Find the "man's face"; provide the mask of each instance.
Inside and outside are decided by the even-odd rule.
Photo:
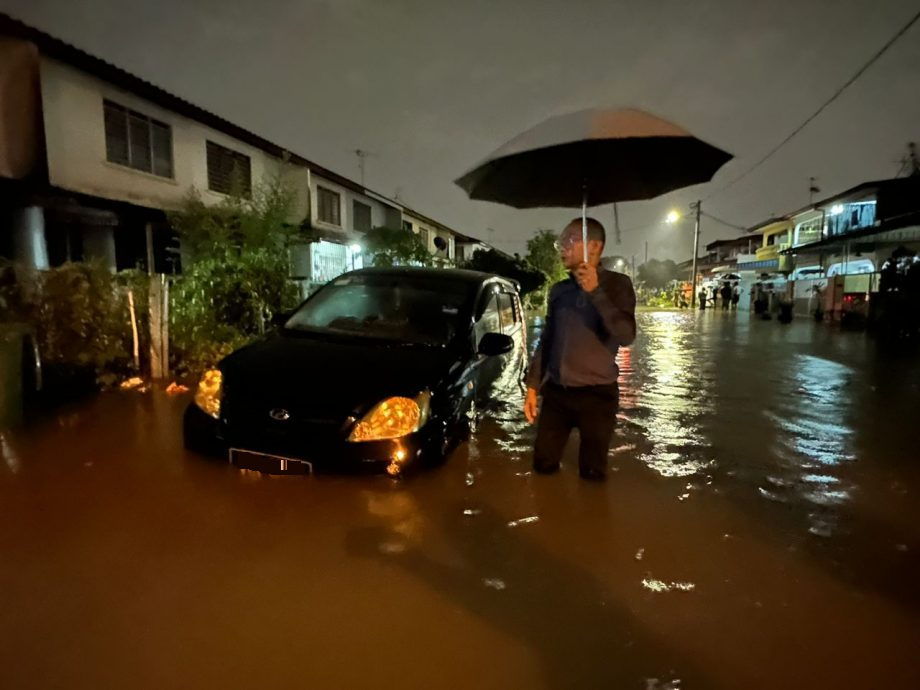
[[[568,228],[561,233],[557,244],[563,264],[566,268],[571,270],[578,267],[584,260],[584,252],[582,236],[581,232]]]

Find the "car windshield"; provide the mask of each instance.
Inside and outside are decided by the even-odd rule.
[[[449,343],[458,333],[463,319],[468,319],[473,291],[472,285],[465,282],[417,276],[361,274],[353,274],[339,278],[326,286],[292,315],[285,325],[286,330],[327,332],[391,340],[409,343],[441,345]]]

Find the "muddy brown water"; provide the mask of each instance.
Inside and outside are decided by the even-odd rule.
[[[670,688],[920,688],[920,453],[917,449],[920,371],[917,356],[880,350],[870,339],[801,321],[786,327],[736,314],[651,311],[640,315],[640,338],[622,355],[622,410],[607,483],[588,485],[577,478],[572,444],[560,476],[533,476],[528,462],[533,430],[521,420],[521,391],[509,380],[502,405],[485,416],[475,434],[442,468],[399,483],[383,477],[269,477],[191,455],[181,450],[180,417],[186,399],[157,392],[107,394],[28,430],[0,435],[0,688]]]

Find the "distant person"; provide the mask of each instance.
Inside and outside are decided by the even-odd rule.
[[[720,293],[722,301],[722,310],[729,310],[732,300],[732,290],[729,284],[725,283],[722,287]]]
[[[584,262],[584,248],[581,219],[575,219],[563,230],[559,242],[561,257],[571,276],[554,285],[549,294],[546,323],[528,372],[524,413],[529,422],[538,421],[533,462],[536,473],[551,474],[559,469],[563,451],[573,429],[579,429],[579,470],[583,479],[600,481],[606,477],[609,448],[615,426],[619,396],[616,357],[619,347],[631,345],[636,335],[635,307],[636,299],[631,281],[626,275],[606,270],[599,264],[606,240],[604,227],[594,219],[588,220],[588,261]],[[542,393],[542,402],[538,409],[538,398]]]
[[[741,290],[739,285],[735,285],[732,291],[732,309],[737,311],[740,302]]]
[[[718,300],[718,289],[716,285],[711,288],[711,296],[713,310],[717,308]]]
[[[700,290],[698,297],[700,305],[700,310],[705,310],[707,305],[707,291],[704,289]]]

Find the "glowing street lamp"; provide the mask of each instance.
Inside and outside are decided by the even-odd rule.
[[[665,219],[665,223],[672,225],[678,222],[682,218],[679,212],[675,210],[670,210]]]

